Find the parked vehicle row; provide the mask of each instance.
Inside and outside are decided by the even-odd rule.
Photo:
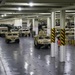
[[[4,35],[8,32],[8,28],[6,27],[0,27],[0,36],[6,36]]]
[[[65,28],[65,35],[68,36],[73,36],[74,38],[75,30],[74,28]],[[56,36],[60,36],[60,28],[61,30],[60,26],[56,26]]]
[[[13,43],[11,42],[19,43],[20,40],[19,39],[20,35],[21,37],[24,36],[30,36],[30,30],[28,29],[18,29],[20,30],[16,29],[10,29],[10,30],[9,32],[8,27],[0,27],[0,35],[1,37],[5,37],[5,42],[8,43]]]
[[[5,36],[6,33],[11,32],[15,32],[13,33],[18,32],[19,34],[19,36],[30,36],[30,30],[28,29],[18,29],[20,30],[16,29],[11,29],[9,32],[7,27],[0,27],[0,36],[3,36],[1,37]]]

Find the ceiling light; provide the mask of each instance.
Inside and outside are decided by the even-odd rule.
[[[21,11],[21,7],[19,7],[18,10]]]
[[[33,4],[32,1],[31,3],[30,1],[29,6],[31,6],[32,8]]]
[[[4,17],[4,15],[1,15],[1,17]]]
[[[7,16],[5,13],[4,16]]]

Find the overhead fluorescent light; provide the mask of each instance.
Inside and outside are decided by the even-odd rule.
[[[3,17],[8,16],[5,14],[3,15],[0,16]]]
[[[18,10],[21,11],[21,7],[19,7]]]
[[[5,13],[4,16],[7,16]]]
[[[29,6],[31,6],[32,8],[33,4],[32,1],[31,3],[30,1]]]
[[[1,15],[1,17],[4,17],[4,15]]]

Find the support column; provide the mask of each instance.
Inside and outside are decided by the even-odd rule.
[[[51,57],[55,57],[55,12],[52,12],[51,14],[51,18],[52,22],[50,23],[52,23],[51,32]]]
[[[33,28],[32,28],[34,32],[35,30],[35,19],[33,17],[32,22]]]
[[[75,15],[74,17],[74,41],[75,39]]]
[[[14,26],[22,26],[22,19],[15,19],[14,22]]]
[[[61,43],[60,50],[60,62],[65,62],[66,55],[65,46],[65,10],[61,10],[63,11],[60,11],[60,25],[61,29],[60,34],[60,39]]]
[[[38,20],[36,18],[35,23],[35,34],[38,35]]]
[[[47,19],[47,35],[51,35],[51,21],[49,20],[51,20],[49,16]]]
[[[27,23],[27,28],[31,29],[30,28],[30,20],[28,18]]]

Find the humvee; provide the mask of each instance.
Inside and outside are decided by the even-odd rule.
[[[42,32],[39,32],[39,34],[34,36],[34,46],[37,48],[41,48],[42,46],[47,47],[49,47],[51,43],[51,41],[50,36],[47,36],[44,32],[40,31]]]
[[[6,43],[10,43],[14,42],[19,43],[19,33],[17,32],[7,32],[5,35],[5,39]]]
[[[20,29],[19,34],[20,32],[20,36],[30,36],[30,30],[26,29]]]

